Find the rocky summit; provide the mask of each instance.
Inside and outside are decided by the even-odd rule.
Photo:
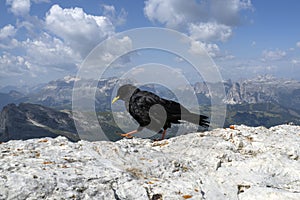
[[[85,141],[71,142],[64,137],[32,139],[24,141],[11,141],[0,144],[0,199],[108,199],[125,200],[162,199],[166,200],[183,199],[228,199],[233,200],[264,199],[300,199],[300,164],[299,160],[300,148],[300,127],[292,125],[280,125],[268,129],[263,127],[232,126],[225,129],[217,129],[205,132],[183,135],[166,140],[155,142],[148,139],[135,138],[131,139],[123,139],[117,142],[102,141],[92,142]]]

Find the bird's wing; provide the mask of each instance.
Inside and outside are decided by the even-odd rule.
[[[132,96],[129,103],[130,109],[129,108],[130,113],[137,122],[143,127],[151,124],[152,125],[156,127],[160,126],[160,128],[162,127],[166,119],[167,114],[163,106],[160,101],[160,97],[150,92],[146,91],[140,91]]]
[[[188,114],[190,113],[188,109],[183,106],[179,103],[171,100],[169,100],[162,98],[155,94],[147,91],[140,91],[139,94],[141,97],[139,101],[140,101],[142,105],[144,103],[147,105],[147,109],[150,109],[153,105],[158,104],[164,107],[165,110],[169,117],[179,119],[182,114]]]
[[[167,113],[171,115],[180,115],[184,113],[189,113],[188,109],[187,109],[179,103],[174,101],[161,98],[160,100],[160,104],[163,105],[166,110]]]
[[[129,112],[134,119],[138,122],[140,126],[144,127],[148,125],[151,121],[150,116],[149,118],[149,114],[143,105],[142,107],[141,104],[136,101],[134,101],[129,103]]]

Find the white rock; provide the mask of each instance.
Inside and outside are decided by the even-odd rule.
[[[23,141],[11,141],[0,144],[0,199],[120,199],[152,199],[152,197],[160,197],[164,199],[237,199],[241,200],[254,199],[300,199],[300,165],[299,161],[300,143],[300,126],[282,125],[268,129],[261,127],[234,126],[236,129],[218,129],[208,132],[183,135],[163,141],[153,142],[147,139],[134,138],[130,140],[124,139],[114,143],[103,141],[96,142],[80,141],[74,144],[62,137],[54,139],[48,138]]]

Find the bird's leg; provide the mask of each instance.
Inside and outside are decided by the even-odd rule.
[[[139,132],[138,130],[133,130],[133,131],[123,134],[120,135],[123,137],[130,138],[134,137],[131,135]]]
[[[160,141],[164,139],[166,132],[167,129],[162,130],[164,131],[161,130],[157,133],[161,133],[162,135],[161,139],[157,139],[157,138],[153,140],[156,141]]]
[[[167,129],[164,129],[163,131],[161,140],[163,140],[165,136],[166,132]]]

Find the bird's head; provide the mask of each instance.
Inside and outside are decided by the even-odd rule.
[[[114,103],[118,100],[120,100],[129,101],[129,100],[132,95],[138,88],[130,84],[126,84],[126,85],[121,86],[118,90],[116,97],[112,100],[112,103]]]

